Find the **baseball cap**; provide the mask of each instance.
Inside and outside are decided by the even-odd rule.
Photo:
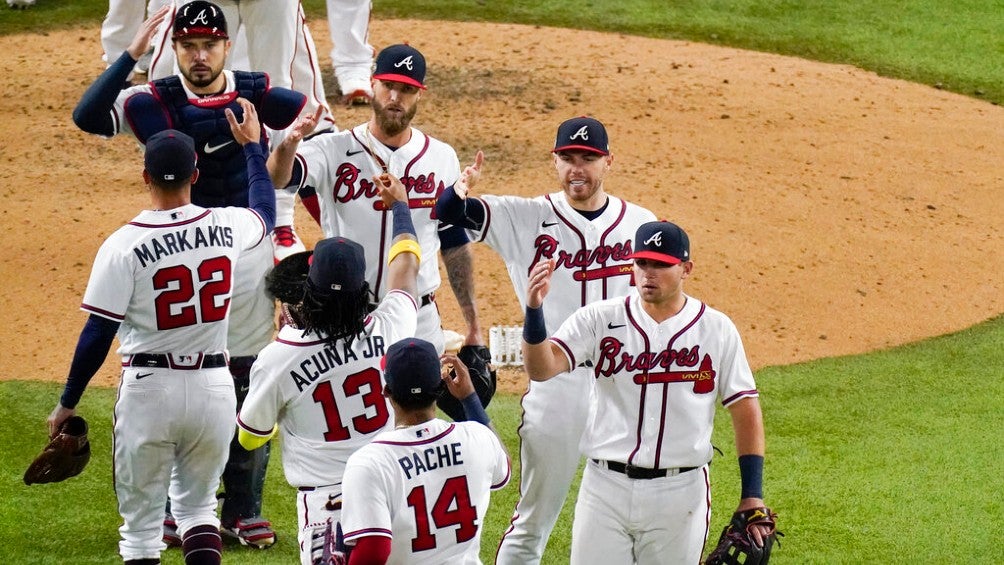
[[[330,295],[334,292],[359,292],[363,286],[365,274],[365,254],[361,245],[351,240],[340,237],[322,239],[317,243],[309,260],[309,267],[307,279],[307,284],[313,292],[324,295]]]
[[[635,251],[628,256],[632,259],[649,259],[673,265],[690,260],[690,247],[689,238],[682,228],[668,221],[653,221],[641,225],[636,231],[633,243]]]
[[[148,138],[145,146],[144,165],[147,172],[155,181],[173,183],[191,177],[196,168],[197,156],[193,138],[177,130],[169,129],[153,134]]]
[[[383,367],[386,386],[394,396],[399,398],[420,394],[436,395],[443,387],[440,359],[436,349],[430,342],[416,338],[407,338],[394,343],[388,348],[383,361]]]
[[[552,153],[574,149],[590,151],[603,155],[609,155],[608,138],[607,133],[602,123],[591,117],[582,116],[567,120],[560,125],[557,132],[555,144]]]
[[[396,44],[385,48],[378,54],[375,62],[374,79],[399,82],[425,89],[424,80],[426,72],[426,64],[424,56],[416,49],[406,44]]]
[[[172,40],[190,36],[207,36],[228,39],[226,19],[221,9],[216,5],[210,2],[202,0],[195,0],[181,7],[175,15]]]

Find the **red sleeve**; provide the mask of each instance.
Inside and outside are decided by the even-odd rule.
[[[384,536],[366,536],[358,539],[350,554],[348,565],[385,565],[391,552],[391,539]]]

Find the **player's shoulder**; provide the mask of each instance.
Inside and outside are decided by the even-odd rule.
[[[456,156],[456,151],[451,145],[418,129],[419,128],[412,127],[413,139],[426,140],[428,141],[430,151],[434,151],[438,153]]]
[[[643,222],[654,221],[658,218],[653,212],[646,208],[624,199],[617,198],[618,201],[623,202],[626,210],[633,217]]]
[[[688,306],[695,311],[700,311],[700,322],[704,324],[711,324],[726,328],[736,328],[735,324],[729,315],[722,311],[713,307],[702,301],[688,295]]]

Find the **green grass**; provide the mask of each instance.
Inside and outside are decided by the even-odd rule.
[[[775,563],[929,563],[980,562],[996,552],[1004,505],[1004,425],[1002,363],[1004,320],[1002,316],[962,332],[886,351],[763,370],[758,374],[767,429],[766,500],[780,514],[784,545],[773,555]],[[9,431],[0,453],[0,563],[115,563],[118,524],[110,471],[110,423],[114,389],[97,387],[86,392],[80,410],[92,425],[93,458],[85,473],[64,483],[26,487],[20,480],[25,467],[45,442],[45,418],[62,388],[50,383],[0,382],[0,428]],[[272,564],[296,562],[294,492],[281,475],[281,456],[272,457],[264,505],[281,538],[276,547],[264,552],[229,546],[226,556],[231,562]],[[738,499],[739,483],[730,423],[726,411],[720,409],[714,440],[724,453],[712,464],[714,513],[710,547]],[[482,558],[489,563],[516,500],[518,475],[509,486],[494,494],[484,528]],[[518,454],[515,433],[520,414],[517,395],[500,395],[488,410],[512,455]],[[543,562],[567,563],[572,503],[570,498]],[[165,564],[181,564],[179,550],[165,552]]]
[[[884,75],[932,85],[997,103],[1004,101],[1004,42],[999,41],[1004,24],[1004,6],[1000,1],[960,0],[876,0],[869,2],[801,0],[597,0],[582,2],[559,0],[518,0],[497,2],[484,0],[384,0],[374,4],[374,19],[407,18],[505,22],[588,29],[718,44],[830,62],[849,63]],[[0,10],[0,34],[43,30],[49,27],[100,23],[108,3],[96,0],[39,0],[35,7],[27,11]],[[308,0],[303,3],[312,18],[325,18],[324,0]]]

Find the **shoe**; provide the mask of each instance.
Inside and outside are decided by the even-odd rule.
[[[166,513],[163,523],[163,534],[162,538],[164,543],[169,547],[182,547],[182,539],[178,532],[176,522],[172,514]]]
[[[270,522],[259,516],[251,518],[238,519],[232,526],[221,526],[221,534],[235,539],[245,546],[261,549],[265,549],[270,547],[276,542],[276,535],[271,526]]]
[[[272,238],[274,245],[274,258],[276,265],[283,259],[293,254],[306,251],[305,247],[292,226],[279,226],[274,228],[272,234]]]
[[[373,93],[368,78],[360,78],[340,77],[338,81],[342,95],[341,101],[345,106],[362,105],[369,104],[373,97]]]

